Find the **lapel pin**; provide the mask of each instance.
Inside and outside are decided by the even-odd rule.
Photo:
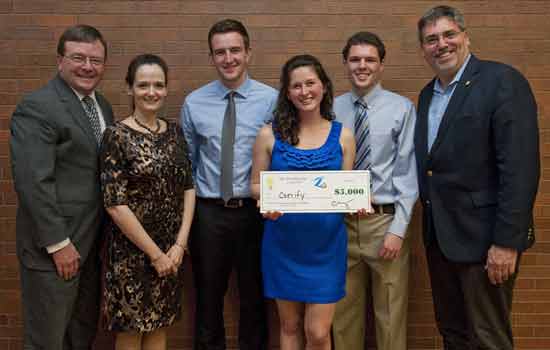
[[[471,83],[471,81],[469,80],[465,82],[465,85],[466,87],[470,85]]]

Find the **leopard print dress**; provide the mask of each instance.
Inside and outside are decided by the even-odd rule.
[[[186,143],[180,128],[174,123],[169,123],[166,131],[155,135],[142,133],[120,122],[105,131],[101,148],[101,181],[105,207],[120,205],[127,205],[136,216],[155,243],[165,252],[174,244],[182,220],[183,202],[183,191],[193,188],[190,162],[187,156]],[[129,331],[148,332],[171,324],[180,317],[183,282],[183,271],[181,267],[176,276],[159,277],[147,256],[124,235],[113,221],[108,218],[105,234],[102,313],[105,329],[113,331]]]

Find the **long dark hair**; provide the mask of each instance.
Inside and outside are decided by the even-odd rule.
[[[293,71],[300,67],[312,67],[315,72],[322,83],[325,91],[320,106],[320,113],[324,119],[331,120],[335,119],[332,111],[333,99],[333,86],[331,81],[318,59],[311,55],[298,55],[291,58],[286,62],[282,69],[280,79],[280,90],[274,113],[273,129],[280,139],[294,146],[299,143],[298,133],[299,129],[299,123],[298,112],[295,106],[288,98],[288,94],[290,82],[290,76]]]

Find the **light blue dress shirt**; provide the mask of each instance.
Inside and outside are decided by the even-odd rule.
[[[367,105],[367,113],[369,124],[369,132],[368,141],[371,147],[370,155],[372,184],[372,201],[376,204],[395,204],[395,214],[388,231],[404,238],[412,214],[412,210],[418,196],[418,189],[413,137],[416,114],[415,107],[409,99],[384,89],[378,83],[363,99]],[[360,98],[352,91],[335,98],[334,109],[336,119],[342,122],[345,127],[354,130],[355,116],[355,101]]]
[[[442,87],[439,79],[436,79],[434,86],[432,99],[431,100],[428,115],[428,152],[429,152],[436,138],[441,122],[451,98],[471,56],[471,53],[465,61],[453,79],[446,88]]]
[[[226,96],[231,90],[224,86],[220,81],[216,80],[209,83],[189,94],[186,98],[181,111],[181,124],[189,149],[189,154],[193,167],[193,175],[197,192],[197,196],[207,198],[220,198],[221,140],[223,121],[228,101]],[[272,113],[275,106],[278,93],[274,88],[247,77],[243,84],[235,91],[236,125],[234,151],[233,182],[233,192],[235,198],[243,198],[250,197],[250,176],[252,160],[252,151],[256,136],[260,128],[272,119]]]

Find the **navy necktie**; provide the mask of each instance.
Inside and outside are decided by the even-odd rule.
[[[371,166],[369,156],[371,149],[368,141],[369,129],[369,125],[367,113],[367,105],[362,99],[358,99],[355,103],[356,108],[355,123],[355,131],[354,129],[356,144],[356,156],[354,164],[354,169],[359,170],[369,170]]]

